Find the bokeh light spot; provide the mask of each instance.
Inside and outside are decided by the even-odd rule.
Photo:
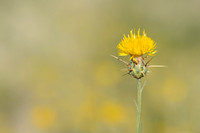
[[[39,128],[46,129],[46,128],[50,128],[55,122],[56,118],[56,114],[55,110],[51,109],[53,108],[47,107],[35,107],[37,108],[33,108],[31,114],[31,119],[34,125],[35,125]]]
[[[186,98],[188,92],[188,88],[186,83],[182,80],[180,78],[174,77],[168,77],[166,82],[164,83],[163,90],[163,96],[166,101],[172,104],[176,104],[176,103],[180,102]]]
[[[121,123],[125,117],[125,111],[123,107],[119,104],[112,102],[108,102],[104,104],[101,111],[101,116],[104,121],[105,122],[110,124],[114,124]]]

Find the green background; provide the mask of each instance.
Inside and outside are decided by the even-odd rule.
[[[118,51],[116,47],[121,40],[124,34],[128,34],[131,29],[145,29],[148,36],[152,38],[157,44],[157,48],[158,52],[150,64],[156,64],[169,66],[166,68],[151,68],[150,72],[146,78],[147,82],[143,92],[142,118],[143,126],[143,133],[200,133],[200,108],[199,104],[200,98],[199,54],[200,46],[200,1],[196,0],[167,0],[73,0],[0,0],[0,133],[136,133],[136,108],[134,104],[134,96],[136,99],[136,80],[120,71],[125,65],[111,57],[110,54],[117,55]],[[122,58],[128,61],[128,57]]]

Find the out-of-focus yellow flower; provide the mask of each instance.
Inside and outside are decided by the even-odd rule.
[[[177,77],[168,77],[168,79],[165,83],[162,92],[163,90],[163,96],[166,101],[172,104],[176,104],[176,103],[180,102],[185,99],[188,93],[188,87],[186,83],[179,78]]]
[[[155,44],[154,42],[151,38],[146,35],[145,31],[144,29],[143,34],[144,35],[140,36],[140,29],[138,29],[138,31],[137,35],[135,35],[135,31],[133,35],[132,30],[130,32],[130,36],[129,34],[127,38],[124,34],[124,37],[118,45],[117,47],[119,50],[119,55],[121,56],[125,56],[130,55],[131,57],[132,58],[139,57],[145,54],[147,54],[151,56],[155,54],[157,51],[155,50],[156,46],[156,42]]]
[[[107,102],[109,103],[105,103],[105,104],[102,108],[101,113],[101,117],[104,121],[105,122],[111,124],[116,124],[122,122],[125,116],[125,110],[118,104],[111,102]]]
[[[33,109],[32,112],[32,121],[37,127],[42,128],[48,128],[52,126],[55,122],[56,115],[55,111],[51,108],[47,107],[37,107]]]

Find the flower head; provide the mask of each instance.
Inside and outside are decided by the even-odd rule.
[[[133,35],[132,30],[130,32],[130,36],[129,34],[127,38],[124,34],[124,37],[118,45],[117,47],[119,50],[119,55],[121,56],[125,56],[130,55],[132,59],[133,58],[136,58],[141,56],[145,54],[152,56],[153,55],[157,52],[155,49],[156,48],[156,44],[151,38],[146,35],[145,31],[144,29],[143,34],[144,35],[140,36],[140,29],[138,29],[137,35],[135,35],[135,31]]]

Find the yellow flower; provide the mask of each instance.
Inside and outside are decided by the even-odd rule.
[[[124,121],[125,115],[126,113],[124,109],[121,105],[116,103],[112,101],[108,101],[105,103],[104,104],[100,111],[100,116],[103,121],[110,124],[116,124],[120,123]]]
[[[145,54],[152,56],[153,55],[157,52],[155,49],[156,48],[156,44],[151,38],[146,36],[145,30],[144,29],[143,34],[144,35],[140,36],[140,29],[138,29],[138,31],[137,35],[135,35],[135,31],[133,35],[132,30],[130,32],[130,36],[129,34],[127,38],[124,34],[124,37],[120,43],[119,43],[117,47],[119,50],[119,55],[121,56],[125,56],[130,55],[132,59],[133,58],[136,58],[141,56]]]
[[[30,111],[32,111],[31,114],[32,121],[37,127],[42,128],[49,128],[55,124],[56,118],[56,113],[54,109],[47,107],[34,107],[36,108],[32,108],[34,109]]]

